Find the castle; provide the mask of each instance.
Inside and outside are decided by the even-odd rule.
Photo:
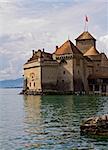
[[[24,69],[24,85],[23,89],[24,93],[28,94],[47,93],[53,92],[58,93],[60,92],[65,93],[78,93],[97,94],[101,94],[108,95],[108,60],[107,56],[103,53],[99,53],[99,52],[96,48],[96,40],[88,31],[84,31],[77,39],[76,37],[76,46],[69,40],[68,40],[62,45],[60,47],[56,46],[54,53],[48,53],[43,50],[33,51],[32,57],[25,63],[23,67]]]

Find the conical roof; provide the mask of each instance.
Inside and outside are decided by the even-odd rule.
[[[84,52],[84,56],[99,55],[99,53],[96,49],[96,48],[92,46],[85,54]]]
[[[78,48],[69,40],[67,41],[62,45],[58,48],[56,50],[54,53],[57,55],[70,54],[72,53],[77,54],[82,54]]]
[[[78,40],[87,40],[91,39],[96,40],[88,31],[84,31],[78,38],[75,39]]]

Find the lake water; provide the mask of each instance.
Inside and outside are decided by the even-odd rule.
[[[17,95],[22,89],[0,89],[0,150],[51,150],[73,150],[71,149],[86,150],[92,149],[99,150],[108,150],[108,138],[85,137],[80,135],[80,124],[82,119],[96,115],[104,114],[108,114],[108,97],[84,96],[69,96],[71,95],[65,96],[29,96]]]

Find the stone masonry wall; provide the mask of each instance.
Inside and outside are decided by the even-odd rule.
[[[24,79],[27,79],[27,86],[29,90],[36,90],[37,91],[42,90],[41,85],[41,68],[39,63],[30,63],[32,64],[28,64],[24,65]]]

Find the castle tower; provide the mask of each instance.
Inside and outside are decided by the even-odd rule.
[[[83,53],[84,53],[92,47],[96,48],[96,40],[88,31],[84,31],[79,37],[75,39],[76,41],[76,45],[79,50]]]

